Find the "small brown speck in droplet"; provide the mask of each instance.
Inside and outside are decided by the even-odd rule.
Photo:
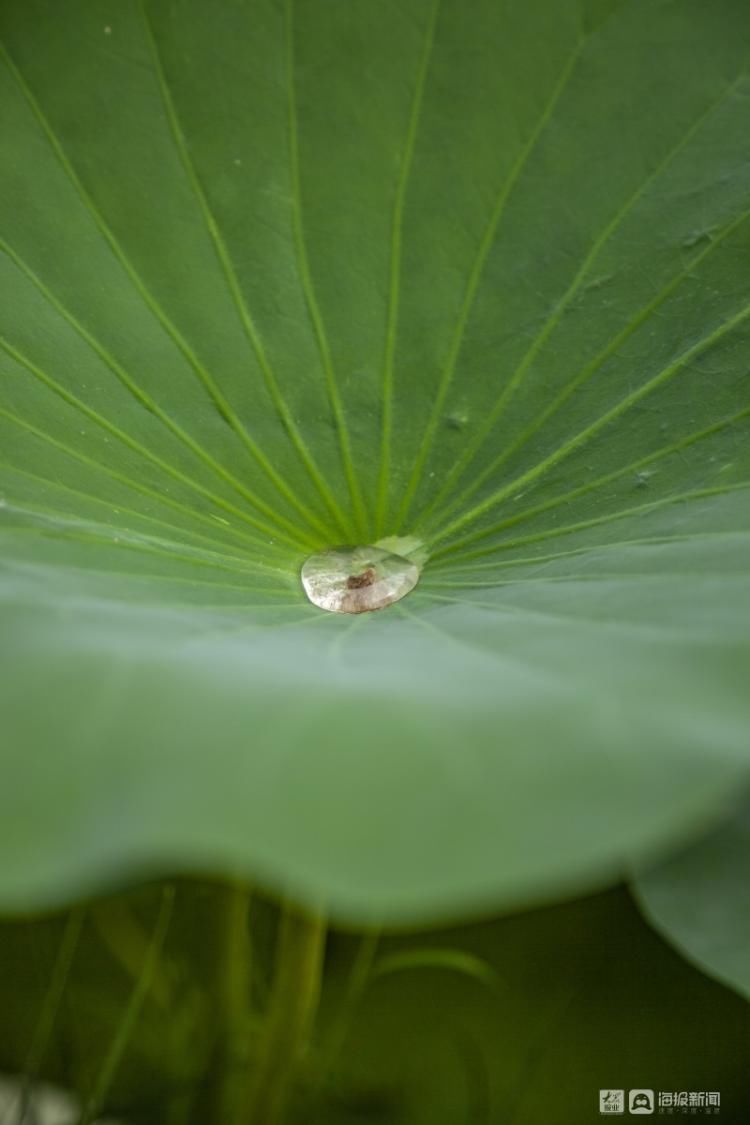
[[[372,585],[375,579],[375,571],[371,566],[362,573],[358,575],[350,575],[347,579],[346,584],[348,589],[360,589]]]

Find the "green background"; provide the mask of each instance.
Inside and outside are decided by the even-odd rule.
[[[361,937],[335,930],[329,938],[323,999],[307,1076],[318,1089],[302,1097],[291,1120],[321,1125],[597,1125],[600,1088],[720,1092],[719,1116],[676,1114],[671,1119],[741,1125],[747,1118],[746,1064],[750,1022],[747,1004],[685,963],[648,928],[622,888],[553,907],[424,933],[382,936],[375,953],[375,973],[342,1025],[348,979],[363,946]],[[138,1125],[180,1122],[185,1096],[198,1102],[191,1121],[213,1121],[210,1108],[199,1111],[215,1032],[215,919],[221,907],[221,887],[211,883],[181,882],[157,977],[107,1099],[108,1111]],[[157,888],[142,888],[88,905],[42,1066],[48,1078],[85,1088],[97,1074],[127,1004],[133,980],[104,938],[123,931],[123,909],[150,932],[156,911]],[[24,1069],[46,1003],[65,928],[65,918],[6,921],[0,929],[0,986],[5,1014],[0,1032],[0,1060],[5,1068]],[[259,999],[270,971],[272,918],[258,899],[253,906],[255,985]]]

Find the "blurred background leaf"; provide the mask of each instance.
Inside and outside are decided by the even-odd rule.
[[[705,971],[746,996],[750,996],[750,905],[747,888],[750,865],[750,804],[745,804],[732,819],[706,837],[640,873],[635,883],[637,899],[647,917],[661,934],[689,959]]]

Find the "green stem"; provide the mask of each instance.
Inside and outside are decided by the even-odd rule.
[[[77,950],[85,916],[85,908],[80,906],[72,909],[67,919],[55,961],[49,986],[44,997],[40,1014],[33,1035],[26,1063],[25,1072],[19,1095],[20,1105],[17,1117],[14,1112],[16,1103],[12,1100],[0,1125],[10,1125],[11,1120],[23,1122],[32,1119],[30,1109],[33,1091],[49,1047],[56,1020],[59,1014],[74,957]]]
[[[217,1049],[215,1055],[216,1081],[214,1089],[215,1119],[223,1125],[240,1125],[242,1089],[249,1053],[248,1033],[252,950],[248,922],[251,893],[248,887],[238,882],[231,882],[224,888],[218,910],[216,930],[216,1011],[218,1031]]]
[[[353,960],[342,1003],[332,1022],[323,1054],[317,1070],[316,1092],[329,1078],[331,1072],[342,1054],[354,1015],[362,1000],[373,973],[373,968],[380,938],[380,930],[374,930],[361,936],[357,951]]]
[[[114,1036],[104,1057],[92,1089],[86,1099],[78,1120],[78,1125],[90,1125],[103,1107],[155,976],[164,941],[172,914],[174,901],[174,887],[167,884],[162,891],[160,904],[151,939],[138,976]]]
[[[287,903],[283,906],[278,935],[275,971],[265,1029],[252,1091],[248,1121],[254,1125],[278,1125],[282,1122],[288,1096],[308,1044],[319,1000],[325,946],[326,926],[321,915],[305,912]]]
[[[92,904],[89,912],[96,929],[113,957],[130,977],[137,980],[149,949],[149,936],[137,919],[130,904],[120,897]],[[154,970],[154,976],[151,986],[151,997],[165,1010],[169,1008],[173,998],[168,975],[157,965]]]

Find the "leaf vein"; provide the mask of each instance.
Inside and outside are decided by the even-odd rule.
[[[386,333],[382,377],[380,469],[378,479],[376,507],[376,527],[378,536],[384,534],[388,508],[388,492],[390,483],[394,369],[394,363],[399,313],[402,229],[406,195],[410,177],[428,72],[435,39],[441,0],[434,0],[427,24],[423,48],[413,96],[407,132],[393,207],[390,258],[389,290],[386,318]]]
[[[534,360],[559,323],[566,310],[574,299],[603,249],[637,203],[699,132],[706,122],[737,89],[747,76],[745,69],[699,115],[684,134],[618,209],[594,240],[563,296],[555,304],[540,330],[532,341],[492,409],[488,413],[477,433],[445,478],[440,490],[429,507],[422,515],[422,520],[435,509],[460,475],[480,450],[502,415],[507,403],[523,381]],[[486,478],[494,472],[526,439],[525,432],[483,471],[450,506],[449,510],[454,510],[478,489]],[[688,267],[676,276],[682,281],[713,246],[712,242],[698,254]],[[671,293],[676,284],[674,279],[648,308],[652,312]],[[589,375],[598,368],[599,362],[595,367],[585,369]],[[537,424],[529,429],[532,435],[538,428]],[[574,380],[572,388],[581,384]],[[546,411],[542,417],[546,421]]]
[[[346,522],[331,490],[316,464],[297,426],[271,366],[253,317],[249,309],[227,246],[211,208],[191,155],[166,77],[157,41],[147,13],[145,0],[139,1],[157,79],[170,129],[178,156],[195,196],[243,329],[254,353],[267,388],[289,440],[299,456],[318,492],[342,531],[346,531]],[[244,442],[254,449],[256,445],[235,413],[231,411],[232,424]],[[279,488],[280,476],[270,463],[267,466]],[[282,492],[289,499],[295,496],[284,482]],[[295,498],[291,501],[299,508],[299,501]],[[306,518],[310,520],[310,513],[303,509]]]

